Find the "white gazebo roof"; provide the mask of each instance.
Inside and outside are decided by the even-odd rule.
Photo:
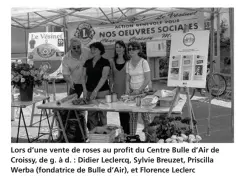
[[[185,9],[189,11],[202,11],[206,13],[210,16],[211,8],[159,8],[155,7],[147,8],[135,8],[123,7],[103,8],[97,7],[99,8],[61,8],[63,9],[55,8],[16,8],[11,8],[11,26],[19,28],[30,29],[35,28],[39,26],[46,25],[65,26],[65,23],[73,22],[78,21],[86,21],[90,20],[93,24],[104,25],[110,24],[131,23],[137,22],[144,21],[154,18],[156,16],[162,15],[166,13],[171,12],[181,11],[181,9]]]

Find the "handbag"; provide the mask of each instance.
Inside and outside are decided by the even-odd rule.
[[[140,136],[138,135],[127,135],[126,138],[126,143],[141,143]]]

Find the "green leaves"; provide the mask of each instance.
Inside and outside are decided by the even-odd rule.
[[[150,135],[156,135],[158,139],[163,139],[165,140],[173,135],[175,135],[179,136],[183,133],[187,135],[191,134],[192,132],[192,131],[189,127],[190,118],[186,117],[188,118],[181,119],[183,118],[179,116],[175,117],[169,117],[166,115],[159,115],[161,116],[156,116],[153,121],[149,124],[148,129]]]

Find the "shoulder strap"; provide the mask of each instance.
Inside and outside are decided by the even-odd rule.
[[[142,67],[144,73],[144,58],[142,61]]]
[[[126,62],[126,70],[127,68],[126,72],[129,73],[129,64],[130,60]]]
[[[111,61],[110,59],[110,63],[112,68],[110,69],[114,69],[115,67],[115,62],[113,58]]]

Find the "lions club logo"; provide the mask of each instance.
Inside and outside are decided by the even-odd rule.
[[[92,40],[94,35],[95,35],[95,32],[91,25],[87,23],[81,23],[77,28],[75,34],[73,35],[81,40],[83,44],[87,44]]]
[[[185,35],[183,39],[183,42],[185,46],[191,46],[195,41],[195,36],[191,33],[189,33]]]

